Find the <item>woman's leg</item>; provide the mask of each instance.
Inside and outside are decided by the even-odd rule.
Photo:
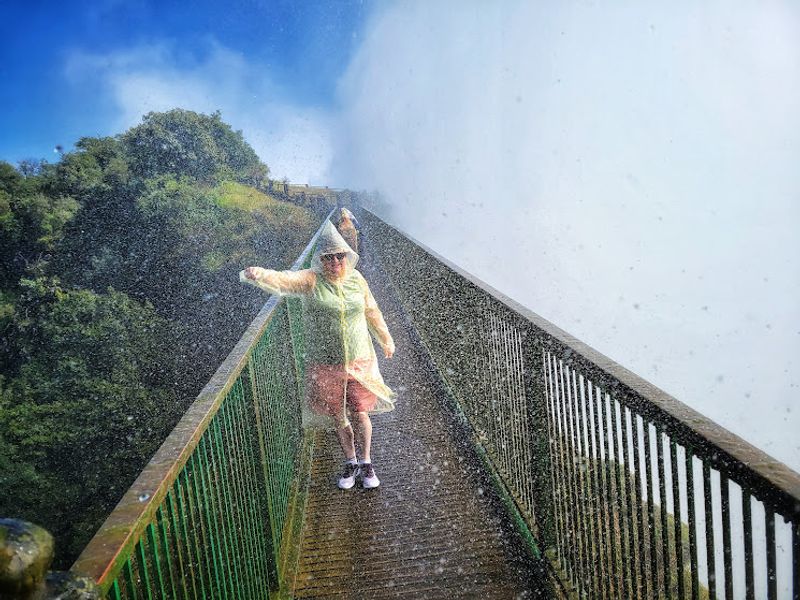
[[[354,442],[354,433],[353,428],[350,423],[337,429],[337,435],[346,460],[355,460],[356,452]]]
[[[362,453],[362,461],[370,464],[371,458],[370,454],[371,450],[372,425],[368,412],[358,412],[354,414],[358,432],[358,440]]]

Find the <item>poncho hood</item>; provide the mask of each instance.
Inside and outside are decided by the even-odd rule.
[[[355,227],[359,227],[359,224],[355,216],[351,211],[344,207],[339,209],[338,225],[348,221],[352,223]]]
[[[347,254],[347,273],[349,274],[355,267],[360,257],[347,243],[330,220],[326,220],[319,235],[311,262],[311,269],[319,274],[323,274],[323,267],[321,259],[321,255],[339,253],[343,252]]]

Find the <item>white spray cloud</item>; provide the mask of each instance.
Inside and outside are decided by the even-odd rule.
[[[329,140],[330,118],[325,110],[299,106],[288,98],[283,86],[272,78],[267,70],[249,62],[241,55],[209,39],[200,55],[189,55],[169,43],[165,42],[99,55],[76,51],[71,54],[66,64],[66,76],[77,85],[90,80],[111,98],[118,113],[111,132],[120,132],[139,123],[143,115],[151,111],[163,111],[178,107],[205,113],[221,110],[224,119],[236,129],[240,129],[263,161],[269,164],[273,178],[286,178],[297,182],[322,183],[330,161],[331,148]]]
[[[403,2],[377,13],[340,87],[340,101],[345,108],[336,133],[332,174],[350,186],[379,189],[393,204],[392,221],[484,280],[796,469],[800,470],[798,389],[800,345],[800,169],[800,9],[793,2],[710,2],[702,3],[457,3]]]

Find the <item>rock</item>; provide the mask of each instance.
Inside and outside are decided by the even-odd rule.
[[[102,597],[99,587],[89,578],[80,576],[67,572],[52,572],[47,575],[45,595],[41,599],[76,600],[97,600]]]
[[[0,519],[0,598],[30,598],[42,585],[53,558],[54,548],[54,538],[44,529],[36,525],[16,519]]]

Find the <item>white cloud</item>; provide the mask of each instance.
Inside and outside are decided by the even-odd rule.
[[[249,143],[269,166],[273,177],[286,177],[295,182],[323,183],[329,165],[331,149],[329,139],[330,117],[323,109],[301,108],[288,99],[285,89],[263,67],[251,63],[243,56],[209,39],[200,53],[187,55],[184,51],[167,42],[133,48],[108,54],[98,55],[75,51],[68,59],[66,69],[67,78],[77,85],[90,80],[111,98],[117,110],[117,117],[112,128],[114,134],[136,125],[147,112],[167,110],[178,107],[205,113],[221,110],[224,119],[236,129],[241,129]]]
[[[709,2],[585,4],[511,2],[493,3],[403,2],[383,10],[373,21],[340,87],[341,102],[346,108],[335,137],[334,173],[356,187],[377,188],[393,201],[395,221],[409,232],[516,299],[796,469],[800,469],[798,390],[800,385],[800,242],[797,232],[800,207],[800,9],[791,2]]]

